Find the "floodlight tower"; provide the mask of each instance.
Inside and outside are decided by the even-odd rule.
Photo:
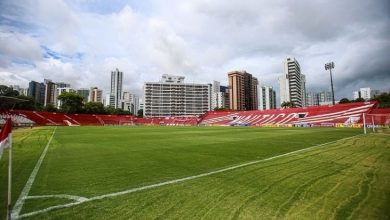
[[[334,62],[328,62],[330,63],[326,63],[325,66],[325,70],[328,70],[329,68],[330,72],[331,87],[332,93],[332,97],[333,105],[335,105],[334,91],[333,84],[332,73],[332,69],[334,69]]]

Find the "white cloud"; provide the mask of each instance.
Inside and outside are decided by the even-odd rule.
[[[282,0],[270,1],[247,0],[243,1],[202,0],[192,1],[177,0],[128,3],[121,2],[120,7],[98,8],[110,4],[103,1],[87,1],[83,2],[54,0],[27,1],[21,2],[7,0],[1,16],[8,22],[0,22],[0,38],[4,43],[0,44],[0,75],[2,83],[19,83],[26,87],[29,80],[41,80],[45,77],[57,81],[67,81],[76,87],[98,86],[108,92],[110,76],[110,71],[117,67],[124,72],[124,88],[141,95],[143,82],[159,80],[161,74],[167,73],[185,75],[188,81],[207,83],[217,79],[223,84],[227,84],[227,72],[236,69],[244,69],[258,77],[263,84],[277,86],[277,74],[282,71],[282,60],[288,56],[295,56],[301,64],[302,72],[307,75],[307,86],[314,90],[329,89],[327,72],[323,70],[324,63],[330,60],[336,62],[335,77],[338,97],[348,96],[354,87],[368,85],[373,87],[388,88],[384,82],[389,80],[388,72],[390,68],[385,60],[389,55],[389,40],[390,20],[386,8],[389,2],[383,1],[370,2],[364,1],[309,1],[291,2]],[[42,57],[45,51],[40,46],[47,47],[56,53],[71,57],[66,60]],[[11,62],[15,60],[27,60],[31,65]],[[80,54],[80,57],[73,58],[75,54]]]
[[[0,46],[0,54],[3,54],[4,57],[2,63],[6,66],[10,65],[12,61],[16,61],[24,63],[25,62],[32,63],[41,60],[42,56],[41,55],[41,49],[38,40],[26,34],[18,33],[0,33],[0,39],[1,43]]]

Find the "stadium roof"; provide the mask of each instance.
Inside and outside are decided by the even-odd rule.
[[[0,100],[1,106],[0,104],[0,109],[7,109],[6,106],[8,106],[8,105],[13,107],[14,105],[19,103],[24,102],[30,101],[31,100],[27,100],[14,97],[6,96],[0,96]],[[7,105],[2,105],[5,104]]]

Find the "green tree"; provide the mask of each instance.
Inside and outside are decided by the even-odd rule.
[[[13,90],[13,88],[3,85],[0,85],[0,96],[10,96],[14,97],[19,96],[19,92],[15,90]]]
[[[222,108],[216,107],[215,106],[214,111],[218,111],[229,110],[229,108],[221,107]]]
[[[118,115],[131,115],[133,114],[129,111],[118,108],[114,108],[114,107],[109,106],[106,108],[106,112],[109,114]]]
[[[290,108],[295,108],[296,106],[294,102],[283,102],[281,105],[281,106],[283,109]]]
[[[143,109],[139,109],[137,113],[137,116],[142,118],[143,116]]]
[[[341,100],[340,98],[339,104],[350,103],[350,100],[346,98],[342,98]]]
[[[26,102],[19,103],[15,105],[15,109],[28,110],[40,110],[44,107],[40,103],[36,102],[35,98],[31,96],[18,96],[17,98],[26,100]]]
[[[44,111],[51,112],[57,112],[57,109],[52,103],[48,103],[43,109]]]
[[[75,92],[66,92],[58,96],[58,100],[62,101],[61,102],[60,110],[65,113],[78,113],[82,112],[83,106],[83,97],[78,94]]]
[[[353,101],[355,102],[364,102],[366,100],[363,98],[358,98]]]
[[[379,95],[372,99],[370,100],[374,100],[379,102],[379,107],[382,108],[389,108],[390,106],[390,93],[383,93]]]
[[[105,112],[108,114],[114,114],[115,112],[115,108],[111,106],[107,106],[105,109]]]
[[[103,104],[99,102],[87,102],[84,106],[84,112],[90,114],[104,114],[106,113],[106,109],[105,109]]]

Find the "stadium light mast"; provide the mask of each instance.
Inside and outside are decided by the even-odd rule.
[[[332,69],[334,69],[334,62],[328,62],[330,63],[326,63],[325,66],[325,70],[328,70],[329,68],[330,72],[331,87],[332,95],[332,99],[333,105],[335,105],[334,90],[333,84],[332,73]]]

